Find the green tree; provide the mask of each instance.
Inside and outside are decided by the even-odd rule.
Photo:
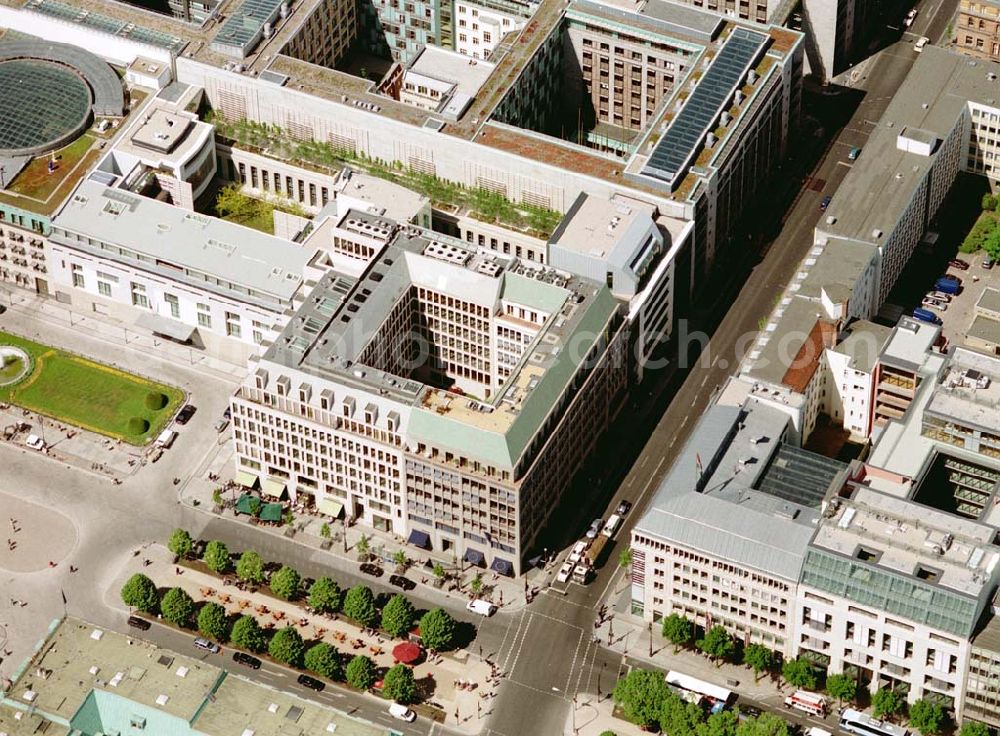
[[[841,673],[827,675],[826,682],[826,691],[841,704],[845,701],[853,701],[857,694],[857,679]]]
[[[176,587],[167,591],[160,602],[160,606],[163,616],[170,622],[180,627],[188,627],[195,612],[195,603],[182,588]]]
[[[230,633],[230,640],[232,644],[240,648],[256,653],[263,651],[266,645],[266,638],[265,634],[254,617],[250,615],[242,615],[235,622]]]
[[[904,712],[906,704],[905,700],[901,695],[891,688],[885,687],[875,692],[871,698],[871,703],[874,717],[879,718],[886,717],[891,718]]]
[[[368,537],[362,534],[355,546],[359,559],[367,560],[370,553],[370,542]]]
[[[217,603],[211,602],[203,605],[197,616],[197,624],[199,632],[212,639],[222,642],[227,641],[229,630],[229,622],[225,608]]]
[[[600,736],[616,736],[616,734],[610,730],[606,730],[606,731],[601,732]]]
[[[366,656],[362,655],[356,655],[351,659],[346,668],[346,680],[351,686],[363,691],[369,690],[374,684],[376,680],[376,671],[375,666],[372,660]]]
[[[671,613],[662,620],[661,629],[663,636],[675,646],[675,653],[682,647],[690,644],[694,638],[694,627],[691,621],[682,615],[675,613]]]
[[[708,656],[714,660],[722,661],[731,657],[735,651],[735,643],[733,639],[726,629],[720,625],[716,625],[707,631],[702,639],[697,641],[697,646]]]
[[[755,672],[755,680],[759,680],[761,674],[770,670],[774,665],[775,660],[773,651],[761,644],[753,643],[746,646],[744,653],[744,662]]]
[[[627,719],[646,729],[659,722],[664,704],[671,693],[662,673],[658,672],[634,668],[616,684],[613,693],[614,700],[622,709]],[[671,736],[675,735],[671,730]]]
[[[309,648],[304,654],[304,664],[307,669],[323,677],[333,680],[340,680],[343,676],[343,670],[339,653],[334,647],[325,642],[320,642]]]
[[[446,571],[442,564],[438,563],[435,563],[432,570],[433,575],[439,580],[444,580],[447,575]]]
[[[817,685],[817,676],[813,666],[807,659],[799,658],[784,661],[782,668],[782,677],[792,686],[811,690],[815,689]]]
[[[404,705],[412,703],[416,698],[416,686],[412,670],[407,665],[397,664],[388,670],[384,676],[382,690],[383,696]]]
[[[697,736],[698,728],[704,728],[705,714],[697,704],[685,702],[674,691],[669,691],[662,703],[659,713],[659,725],[661,730],[671,736]]]
[[[736,736],[789,736],[789,730],[787,721],[776,715],[769,713],[763,713],[758,717],[745,720],[736,728]]]
[[[236,569],[237,577],[244,582],[254,584],[262,584],[265,579],[263,559],[255,550],[246,550],[240,556],[237,562]]]
[[[343,603],[343,613],[366,628],[374,627],[378,622],[378,612],[376,608],[372,591],[364,585],[357,585],[347,591]]]
[[[425,647],[434,652],[446,651],[454,646],[456,633],[456,623],[447,611],[441,608],[435,608],[424,614],[419,623],[421,639]]]
[[[340,609],[341,601],[341,591],[337,583],[328,577],[321,577],[313,582],[308,592],[308,603],[309,607],[322,613],[334,613]]]
[[[626,570],[630,570],[632,563],[632,552],[630,548],[627,548],[622,550],[619,555],[618,562],[619,567]]]
[[[924,699],[920,699],[909,705],[909,722],[911,727],[919,731],[925,736],[940,733],[946,722],[947,716],[942,706]]]
[[[272,592],[277,596],[285,600],[293,600],[299,595],[301,583],[301,576],[294,568],[284,565],[272,575],[269,582]]]
[[[168,549],[175,555],[181,558],[186,558],[191,552],[193,548],[193,541],[189,533],[185,530],[181,528],[177,528],[172,533],[168,542]]]
[[[330,526],[328,523],[324,522],[321,526],[319,535],[322,539],[327,540],[331,538],[332,534]]]
[[[959,731],[959,736],[990,736],[990,730],[986,725],[978,721],[966,720],[962,725]]]
[[[736,711],[727,709],[711,715],[702,723],[696,725],[695,731],[697,736],[736,736],[739,723],[739,718]]]
[[[406,567],[409,561],[406,554],[404,550],[397,550],[393,555],[393,560],[396,565],[400,567]]]
[[[297,667],[301,665],[304,652],[304,643],[297,629],[289,625],[275,633],[268,646],[268,652],[271,657],[280,662]]]
[[[982,248],[986,240],[997,228],[997,221],[993,215],[989,213],[983,213],[978,219],[963,241],[960,247],[960,251],[964,253],[974,253]]]
[[[413,606],[406,597],[400,594],[395,594],[384,607],[381,616],[381,628],[392,637],[402,637],[412,628],[415,617],[415,611]]]
[[[155,613],[158,609],[160,600],[156,586],[150,578],[140,573],[136,573],[130,577],[121,590],[121,596],[123,603],[128,606],[149,613]]]
[[[998,201],[997,197],[989,193],[984,193],[981,200],[981,209],[984,211],[992,211],[997,208]]]
[[[1000,257],[1000,227],[997,227],[986,237],[982,245],[982,247],[991,259],[996,260]]]
[[[478,596],[481,592],[483,587],[483,582],[482,575],[477,572],[473,578],[470,583],[470,588],[474,596]]]
[[[225,574],[230,568],[231,562],[229,552],[227,547],[222,541],[212,540],[206,546],[203,561],[210,569],[219,574]]]

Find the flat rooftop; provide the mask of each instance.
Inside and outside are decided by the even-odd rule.
[[[818,226],[818,230],[865,242],[878,242],[892,231],[933,162],[936,150],[929,156],[904,151],[897,147],[897,137],[905,128],[914,140],[926,140],[929,135],[941,143],[950,133],[969,101],[984,100],[1000,97],[1000,64],[978,60],[929,44],[918,57],[901,87],[897,90],[877,126],[873,130],[860,157],[842,182]]]
[[[1000,289],[990,287],[986,287],[983,291],[976,303],[976,308],[989,312],[1000,313]]]
[[[550,238],[549,245],[601,259],[607,259],[622,241],[627,241],[631,229],[635,225],[645,228],[647,223],[656,216],[657,208],[653,205],[617,193],[609,199],[583,193],[572,206]]]
[[[194,127],[195,121],[188,117],[158,106],[144,114],[143,118],[133,130],[130,138],[131,142],[137,146],[165,154],[173,151],[185,137],[189,131]]]
[[[203,288],[220,290],[228,295],[239,294],[240,298],[268,301],[290,302],[302,284],[304,271],[314,252],[289,241],[229,222],[107,186],[91,177],[82,183],[54,220],[54,227],[90,237],[152,259],[138,265],[146,270],[157,270],[159,261],[173,279],[179,276]],[[54,232],[54,237],[73,247],[85,247],[83,243]],[[137,259],[123,254],[124,261],[134,265]],[[117,258],[107,251],[100,251],[103,257]]]
[[[648,510],[636,524],[635,531],[709,553],[739,565],[754,568],[790,581],[797,581],[802,562],[818,516],[818,509],[775,494],[755,489],[774,457],[779,453],[789,422],[787,414],[755,402],[744,409],[714,405],[702,416],[689,439],[661,483]]]
[[[846,336],[832,349],[836,352],[848,356],[850,360],[849,366],[855,370],[867,373],[871,373],[878,358],[879,352],[892,333],[892,329],[866,320],[857,320],[848,326]]]
[[[429,198],[412,190],[384,179],[355,171],[351,171],[348,179],[343,176],[338,180],[337,197],[343,196],[368,205],[367,211],[402,223],[410,222],[414,215],[430,206]]]
[[[58,735],[68,730],[58,722],[69,722],[74,730],[86,733],[117,732],[129,716],[126,707],[153,725],[163,726],[162,713],[190,724],[192,731],[215,736],[251,731],[258,736],[292,736],[335,732],[339,736],[389,736],[390,730],[289,694],[255,683],[196,658],[184,656],[136,638],[105,630],[72,617],[61,621],[7,694],[0,708],[0,730],[12,736]],[[34,710],[29,715],[15,708]]]
[[[946,368],[924,412],[952,421],[958,425],[975,428],[1000,436],[1000,359],[957,346],[952,351]]]
[[[915,372],[924,364],[940,332],[940,327],[905,316],[899,322],[893,330],[879,358],[880,362],[893,367]]]
[[[495,69],[495,64],[488,61],[473,58],[451,50],[427,44],[411,61],[407,68],[408,71],[457,86],[457,93],[474,97]]]
[[[973,337],[993,345],[1000,345],[1000,321],[983,315],[979,315],[974,318],[967,331],[967,337]]]
[[[882,569],[977,599],[990,583],[993,570],[1000,558],[1000,549],[994,545],[995,532],[990,526],[912,502],[908,499],[882,492],[863,484],[855,484],[849,495],[841,494],[832,512],[823,517],[812,545],[869,566]]]

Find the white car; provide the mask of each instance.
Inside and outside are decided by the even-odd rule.
[[[914,50],[918,52],[922,52],[923,48],[929,43],[929,38],[925,37],[920,37],[917,41],[914,46]]]
[[[556,577],[557,581],[562,583],[567,582],[572,574],[574,567],[574,563],[566,561],[560,569]]]
[[[928,308],[937,310],[943,312],[947,310],[947,304],[939,300],[932,298],[924,298],[922,301],[922,306]]]
[[[416,718],[415,712],[401,704],[394,702],[390,704],[388,711],[391,716],[400,720],[407,722],[413,722]]]
[[[25,441],[26,446],[37,451],[41,451],[45,449],[45,443],[38,435],[30,434]]]
[[[219,653],[221,649],[219,645],[216,643],[204,638],[196,638],[193,643],[195,647],[209,652],[213,654]]]
[[[496,606],[489,602],[481,599],[476,599],[471,601],[466,605],[466,609],[471,612],[487,617],[493,615],[496,611]]]
[[[606,538],[611,538],[617,531],[622,522],[622,517],[617,514],[613,514],[603,526],[602,533]]]
[[[583,541],[578,541],[574,547],[568,559],[569,563],[576,564],[581,559],[583,554],[587,549],[589,545],[589,542]]]
[[[912,8],[907,14],[904,19],[904,27],[909,28],[912,24],[917,16],[918,12],[916,8]]]

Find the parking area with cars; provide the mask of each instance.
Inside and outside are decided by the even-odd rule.
[[[977,317],[977,306],[987,288],[1000,288],[1000,269],[995,270],[984,254],[961,255],[949,261],[946,271],[929,284],[919,303],[915,303],[911,314],[920,320],[940,324],[945,342],[943,347],[954,345],[968,345],[983,350],[983,345],[975,343],[975,335],[970,342],[970,330]],[[976,323],[978,331],[983,324],[981,320]]]

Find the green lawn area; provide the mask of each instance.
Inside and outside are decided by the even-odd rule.
[[[9,189],[24,196],[43,201],[47,199],[85,155],[94,141],[94,137],[88,133],[83,135],[62,149],[55,152],[57,167],[56,171],[50,174],[47,167],[50,159],[48,155],[36,157],[16,176]]]
[[[182,391],[16,336],[0,331],[0,345],[12,345],[22,348],[31,355],[34,365],[31,374],[15,384],[0,388],[0,401],[6,401],[70,424],[137,445],[146,444],[159,433],[184,399]]]

